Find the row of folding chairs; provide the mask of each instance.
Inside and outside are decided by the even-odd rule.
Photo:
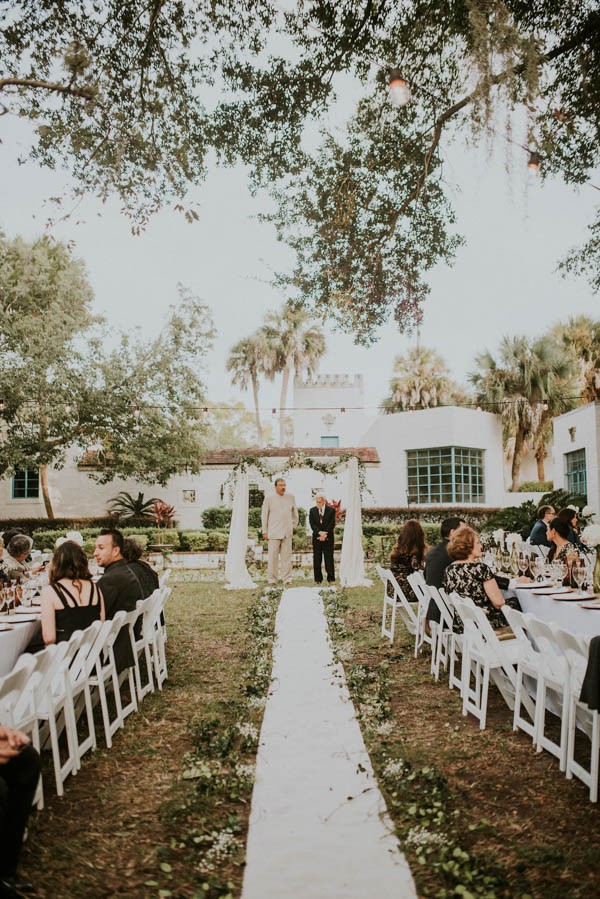
[[[166,586],[168,572],[157,590],[147,599],[139,601],[132,612],[119,611],[110,621],[96,621],[85,630],[75,632],[70,640],[51,645],[36,654],[22,654],[12,672],[0,680],[0,722],[29,734],[33,746],[39,751],[48,747],[52,754],[56,792],[62,796],[66,779],[80,770],[84,754],[97,748],[94,706],[100,704],[105,743],[110,748],[114,736],[147,693],[161,689],[168,675],[165,646],[166,638],[163,609],[171,590]],[[119,674],[115,660],[114,645],[123,628],[131,641],[134,664]],[[45,804],[41,777],[34,802],[40,810]],[[64,731],[65,737],[61,751],[61,737]]]
[[[415,572],[407,578],[419,602],[410,604],[392,574],[382,569],[380,573],[385,586],[382,634],[393,641],[396,610],[415,638],[415,657],[427,641],[431,648],[431,674],[438,681],[441,671],[447,671],[449,688],[460,690],[463,715],[472,714],[479,722],[481,730],[486,727],[489,686],[493,682],[513,713],[513,728],[521,730],[530,736],[537,751],[547,750],[557,758],[560,770],[569,778],[576,777],[589,787],[591,801],[598,801],[600,756],[600,714],[579,699],[588,659],[589,640],[505,605],[502,610],[512,633],[512,639],[501,639],[491,626],[485,612],[470,599],[427,585],[421,573]],[[586,735],[590,742],[589,765],[575,759],[577,733]],[[434,602],[439,614],[439,622],[430,621],[430,639],[425,636],[425,621],[430,601]],[[548,710],[560,719],[560,730],[548,726]],[[463,621],[463,633],[455,632],[453,628],[455,614]],[[394,596],[389,598],[387,585],[392,582]]]

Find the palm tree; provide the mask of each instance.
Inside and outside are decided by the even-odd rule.
[[[501,413],[506,434],[514,439],[511,476],[513,492],[518,490],[522,462],[529,445],[533,447],[538,464],[538,474],[543,481],[546,441],[549,434],[549,423],[552,417],[573,407],[572,360],[553,342],[543,337],[530,343],[525,337],[503,337],[499,352],[499,362],[487,351],[475,358],[479,371],[469,376],[476,389],[477,401],[483,406],[492,406],[491,410]]]
[[[118,513],[119,517],[124,518],[146,518],[150,518],[154,517],[154,513],[153,508],[155,503],[160,502],[155,496],[145,500],[143,493],[139,492],[136,498],[126,491],[122,491],[109,501],[108,506],[109,511]]]
[[[292,374],[311,376],[317,369],[321,358],[325,351],[325,337],[320,327],[316,323],[311,323],[308,313],[301,307],[286,303],[280,313],[273,312],[266,315],[265,323],[260,330],[264,335],[268,349],[266,355],[265,371],[272,374],[281,373],[282,377],[280,396],[280,445],[284,446],[285,436],[285,424],[284,415],[290,378]]]
[[[464,393],[450,380],[448,367],[441,355],[432,349],[417,346],[412,348],[404,355],[395,356],[393,371],[395,375],[390,382],[390,394],[382,403],[383,412],[389,413],[414,409],[424,409],[453,402],[458,404],[465,399]]]
[[[600,321],[595,320],[588,316],[581,315],[568,318],[567,323],[560,323],[554,326],[548,333],[549,338],[556,341],[568,355],[574,356],[578,367],[579,375],[579,388],[584,403],[600,400]]]
[[[263,431],[260,417],[259,396],[259,375],[264,374],[270,375],[267,341],[264,334],[259,330],[252,335],[238,341],[231,349],[226,363],[227,369],[231,374],[231,382],[245,391],[250,383],[252,385],[258,445],[263,446]]]

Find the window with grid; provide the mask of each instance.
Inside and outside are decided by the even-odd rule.
[[[585,448],[564,454],[565,466],[565,485],[567,490],[571,493],[583,495],[587,495],[587,483],[586,460]]]
[[[481,503],[485,501],[483,458],[484,451],[480,449],[453,446],[411,450],[407,451],[407,480],[409,501],[415,503]]]
[[[321,443],[321,447],[332,447],[336,448],[339,447],[339,436],[335,436],[323,435],[320,439]]]
[[[25,469],[17,469],[12,480],[12,499],[28,499],[39,498],[39,474],[37,470]]]

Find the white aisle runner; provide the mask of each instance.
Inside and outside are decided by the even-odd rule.
[[[417,897],[408,865],[399,848],[367,754],[340,666],[334,664],[322,603],[317,589],[297,588],[285,590],[277,616],[273,679],[262,726],[250,820],[243,899],[393,899]]]

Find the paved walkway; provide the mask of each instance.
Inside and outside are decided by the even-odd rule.
[[[416,892],[406,861],[401,853],[368,757],[340,666],[334,665],[322,603],[317,589],[295,588],[284,591],[277,617],[277,639],[274,652],[273,680],[262,726],[248,840],[247,859],[242,899],[410,899],[416,899]]]

